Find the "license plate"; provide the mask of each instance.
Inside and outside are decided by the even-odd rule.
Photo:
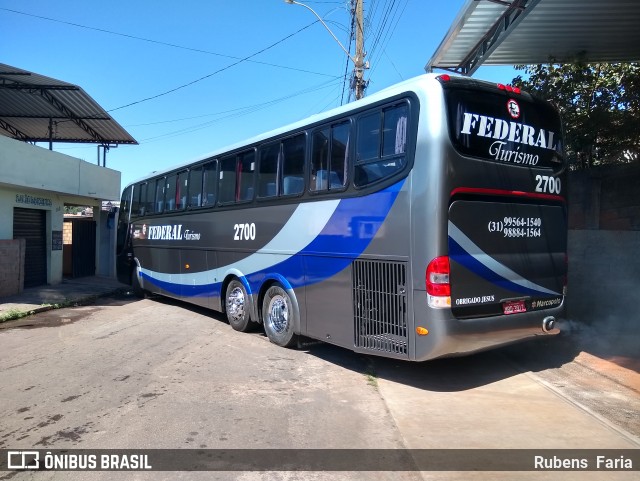
[[[503,303],[503,313],[506,315],[526,312],[526,305],[524,299],[519,301],[508,301]]]

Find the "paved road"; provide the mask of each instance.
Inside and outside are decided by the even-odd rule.
[[[607,408],[599,412],[586,398],[600,395],[611,379],[585,387],[575,384],[584,373],[571,362],[577,354],[542,346],[501,350],[476,356],[417,364],[363,356],[317,342],[297,351],[274,347],[261,333],[239,334],[210,312],[168,300],[119,298],[101,299],[97,305],[51,311],[3,326],[0,330],[0,449],[211,448],[506,448],[639,449],[638,431],[639,393],[622,385]],[[1,479],[264,479],[265,473],[38,473],[0,473]],[[269,479],[485,479],[482,474],[449,472],[315,473],[279,472],[266,475]],[[517,479],[601,479],[603,473],[517,473]],[[635,480],[636,473],[607,473],[607,479]],[[492,479],[514,479],[514,473],[492,473]],[[578,372],[563,372],[564,365],[572,365]]]

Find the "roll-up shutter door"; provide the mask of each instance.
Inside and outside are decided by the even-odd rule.
[[[46,237],[46,211],[35,209],[14,208],[13,235],[14,239],[22,238],[26,239],[25,261],[25,273],[24,288],[33,287],[46,284],[47,280]]]

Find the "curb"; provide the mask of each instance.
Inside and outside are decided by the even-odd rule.
[[[117,287],[107,291],[95,294],[89,294],[71,299],[66,299],[59,302],[48,303],[43,305],[35,306],[32,308],[17,308],[9,310],[10,314],[4,315],[0,312],[0,324],[19,319],[51,310],[72,307],[77,307],[81,305],[85,305],[95,301],[100,298],[120,293],[124,293],[130,290],[125,287]]]

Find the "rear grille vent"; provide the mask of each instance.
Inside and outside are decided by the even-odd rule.
[[[408,355],[407,346],[407,306],[406,283],[406,263],[362,260],[356,260],[353,264],[354,333],[354,342],[356,347],[374,351],[404,355]]]

